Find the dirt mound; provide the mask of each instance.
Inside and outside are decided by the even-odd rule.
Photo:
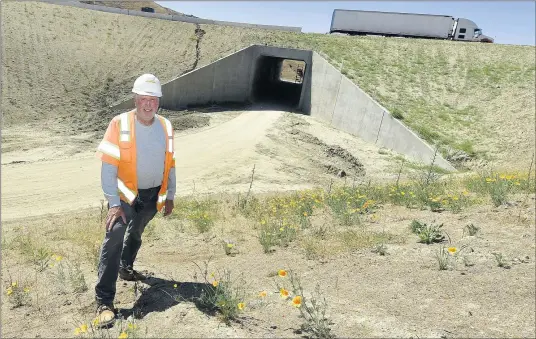
[[[341,147],[337,145],[330,145],[324,150],[328,157],[334,157],[337,159],[343,160],[345,163],[349,165],[351,170],[357,174],[361,175],[365,175],[365,170],[363,164],[354,156],[346,150]]]
[[[335,175],[342,177],[347,175],[354,176],[365,176],[365,168],[361,161],[344,148],[338,145],[328,145],[315,136],[293,127],[289,132],[289,134],[296,142],[300,142],[306,144],[308,149],[314,154],[320,155],[320,157],[312,160],[319,167],[324,168],[326,172]],[[291,125],[296,126],[305,125],[300,123],[292,122]],[[302,143],[299,147],[305,147]]]
[[[206,115],[202,115],[194,113],[188,114],[181,114],[176,116],[174,115],[168,116],[171,123],[175,131],[182,131],[188,129],[198,128],[208,126],[210,122],[210,117]]]

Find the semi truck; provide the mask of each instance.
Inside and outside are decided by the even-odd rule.
[[[483,34],[481,29],[473,21],[463,18],[456,18],[446,15],[420,14],[411,13],[389,12],[354,10],[335,9],[333,12],[330,30],[330,34],[365,35],[378,35],[396,37],[441,39],[463,41],[493,43],[494,39]]]

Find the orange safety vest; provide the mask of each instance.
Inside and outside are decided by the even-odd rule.
[[[118,167],[117,180],[119,197],[131,206],[138,193],[137,182],[136,165],[135,110],[134,110],[117,115],[111,120],[103,138],[97,149],[97,155],[102,161]],[[158,194],[157,209],[159,212],[164,206],[167,194],[168,177],[171,168],[175,168],[174,136],[174,132],[171,124],[169,120],[157,114],[156,113],[155,118],[160,121],[166,133],[166,147],[164,171],[160,190]]]

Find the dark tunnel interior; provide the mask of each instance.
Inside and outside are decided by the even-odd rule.
[[[269,56],[261,56],[258,60],[255,69],[255,74],[253,82],[252,95],[251,101],[254,103],[270,104],[268,105],[293,109],[297,109],[299,106],[302,87],[303,77],[305,73],[305,62],[298,60],[292,60]]]

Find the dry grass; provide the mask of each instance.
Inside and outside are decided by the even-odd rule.
[[[496,184],[486,172],[483,176],[458,179],[439,178],[428,183],[435,192],[467,192],[469,202],[452,211],[450,200],[439,199],[435,205],[412,203],[419,197],[400,193],[416,189],[421,183],[418,179],[398,183],[398,189],[388,186],[335,187],[282,194],[259,195],[251,193],[246,200],[224,195],[207,197],[196,196],[177,200],[173,214],[169,219],[158,215],[146,230],[139,261],[156,271],[157,287],[118,283],[118,307],[143,314],[161,306],[166,314],[189,302],[199,313],[211,316],[212,326],[199,318],[189,319],[207,332],[221,320],[233,329],[239,321],[252,332],[236,332],[240,336],[262,335],[245,320],[249,313],[266,321],[325,337],[349,335],[357,331],[366,336],[372,328],[358,328],[337,318],[336,314],[350,310],[349,305],[337,301],[340,293],[353,288],[354,277],[344,289],[337,281],[345,281],[347,264],[359,265],[361,260],[384,257],[397,265],[383,272],[381,279],[408,279],[412,276],[433,276],[438,269],[472,275],[462,286],[479,288],[479,275],[501,279],[503,284],[514,286],[518,273],[500,277],[494,267],[509,268],[527,262],[529,238],[511,246],[495,237],[506,224],[514,235],[534,231],[533,217],[515,218],[513,212],[530,206],[520,198],[527,193],[534,199],[534,188],[526,176],[501,173],[496,177],[511,184],[500,213],[492,212],[482,219],[482,212],[496,207],[488,185]],[[8,303],[3,305],[3,313],[29,312],[36,315],[46,309],[52,311],[45,317],[36,316],[30,323],[15,325],[10,317],[3,317],[3,327],[55,337],[78,331],[94,337],[102,335],[91,326],[93,290],[96,274],[96,246],[103,238],[103,210],[68,216],[59,216],[21,223],[12,222],[2,228],[2,245],[4,294]],[[144,331],[151,336],[183,336],[186,332],[177,332],[163,325],[167,332],[158,330],[155,317],[126,317],[111,330],[116,335]],[[523,334],[533,323],[525,316],[516,320],[519,327],[490,331],[481,318],[458,326],[459,333],[471,335],[475,329],[494,336],[509,333]],[[260,260],[267,268],[290,269],[294,282],[284,280],[284,276],[252,271]],[[426,225],[445,225],[435,231],[444,235],[440,241],[423,241]],[[326,291],[327,283],[321,277],[322,266],[310,263],[329,265],[329,279],[337,284]],[[262,230],[268,230],[273,238],[269,251],[264,250]],[[274,320],[275,312],[292,313],[292,306],[300,308],[288,319]],[[508,304],[513,296],[509,294],[493,297],[497,302]],[[69,325],[57,323],[64,313],[69,313]],[[362,303],[363,293],[356,293],[351,302]],[[490,296],[486,293],[473,301],[482,304]],[[421,323],[421,315],[404,320]],[[460,250],[456,257],[450,257],[451,247]],[[442,320],[432,317],[432,327],[437,327]],[[416,295],[412,302],[423,305],[424,300]],[[457,304],[464,293],[450,296]],[[503,317],[509,318],[507,311],[495,310]],[[412,275],[398,276],[407,270],[412,270]],[[283,336],[296,335],[285,331],[277,333]],[[526,275],[528,266],[518,266]],[[184,291],[189,286],[195,290],[189,294]],[[290,293],[277,297],[284,289]],[[422,283],[432,289],[430,281]],[[436,333],[421,331],[421,335]],[[387,335],[395,332],[378,332]]]

